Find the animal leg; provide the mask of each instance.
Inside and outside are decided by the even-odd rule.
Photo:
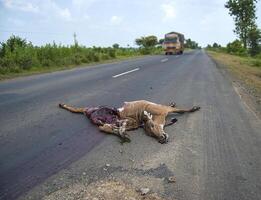
[[[81,108],[69,106],[65,104],[61,104],[60,102],[59,107],[74,113],[80,113],[84,114],[85,108]]]
[[[126,131],[134,130],[139,128],[140,126],[141,125],[137,122],[138,121],[132,118],[127,118],[125,119],[127,124],[126,125]]]
[[[125,139],[130,140],[128,134],[126,132],[126,120],[123,120],[120,125],[119,127],[112,124],[108,124],[106,123],[98,127],[100,131],[112,134],[114,134],[121,137],[121,138]]]
[[[171,106],[168,113],[179,113],[177,114],[189,113],[194,112],[200,109],[200,107],[199,106],[195,106],[190,109],[186,109],[172,108]]]

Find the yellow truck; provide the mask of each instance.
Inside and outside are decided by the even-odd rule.
[[[184,48],[184,41],[185,39],[183,34],[176,32],[172,32],[165,34],[165,36],[163,44],[163,48],[165,52],[165,55],[178,54],[183,54]]]

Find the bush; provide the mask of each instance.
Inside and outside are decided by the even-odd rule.
[[[73,54],[72,58],[73,64],[79,65],[79,64],[83,63],[85,59],[84,55],[83,55],[80,53],[76,53],[74,54]]]
[[[51,61],[53,60],[48,59],[44,59],[41,63],[42,66],[45,67],[50,67],[54,65],[55,64]]]
[[[99,62],[100,60],[100,58],[99,53],[94,53],[93,56],[93,58],[92,58],[94,62]]]
[[[52,44],[47,44],[43,46],[34,46],[29,42],[26,41],[26,40],[16,36],[12,36],[5,42],[0,43],[0,74],[14,73],[18,73],[24,70],[29,70],[32,68],[50,67],[72,65],[78,65],[84,63],[98,62],[101,60],[106,60],[113,59],[119,56],[131,56],[143,54],[144,55],[154,53],[158,53],[160,50],[154,47],[137,49],[131,48],[127,48],[119,47],[119,45],[114,45],[113,48],[109,47],[109,48],[96,47],[88,48],[80,45],[66,46],[58,45],[54,43]]]
[[[253,65],[251,66],[257,67],[261,67],[261,60],[253,60],[251,64]]]
[[[261,53],[260,53],[256,55],[255,58],[260,59],[261,59]]]
[[[110,58],[111,57],[107,54],[102,54],[101,56],[101,60],[109,60]]]
[[[147,55],[151,53],[151,49],[149,48],[141,48],[140,51],[142,55]]]
[[[27,70],[35,66],[39,65],[39,62],[33,50],[33,48],[29,47],[27,48],[17,48],[15,51],[15,55],[16,55],[15,59],[16,65],[20,67],[21,69],[26,70]]]
[[[230,43],[228,43],[227,48],[227,52],[230,53],[242,56],[246,56],[247,55],[247,51],[244,47],[242,42],[240,40],[236,40]]]
[[[109,57],[114,58],[116,58],[116,51],[113,49],[109,49]]]

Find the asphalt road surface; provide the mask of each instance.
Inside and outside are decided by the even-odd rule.
[[[0,83],[0,199],[14,199],[24,196],[28,191],[32,198],[38,199],[48,194],[71,184],[76,180],[80,181],[83,171],[85,176],[84,181],[89,182],[104,179],[110,176],[128,181],[135,186],[148,186],[154,192],[165,198],[174,199],[226,199],[230,200],[249,199],[261,199],[261,128],[260,121],[240,98],[230,82],[216,66],[203,50],[188,52],[178,56],[150,56],[142,58],[47,74],[33,76],[4,81]],[[175,116],[178,120],[177,124],[165,129],[170,136],[168,144],[160,144],[153,138],[146,136],[142,130],[137,130],[130,133],[132,142],[122,145],[117,137],[101,133],[82,115],[73,114],[57,107],[59,102],[80,106],[95,105],[106,105],[118,107],[125,101],[144,99],[163,104],[175,101],[178,107],[190,107],[198,104],[202,109],[195,113]],[[169,184],[163,179],[173,174],[177,179],[175,184]],[[103,172],[105,163],[110,163],[105,175]]]

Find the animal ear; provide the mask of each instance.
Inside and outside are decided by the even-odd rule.
[[[151,114],[145,110],[143,113],[145,117],[146,118],[148,119],[146,120],[151,120],[152,118],[152,114]]]

